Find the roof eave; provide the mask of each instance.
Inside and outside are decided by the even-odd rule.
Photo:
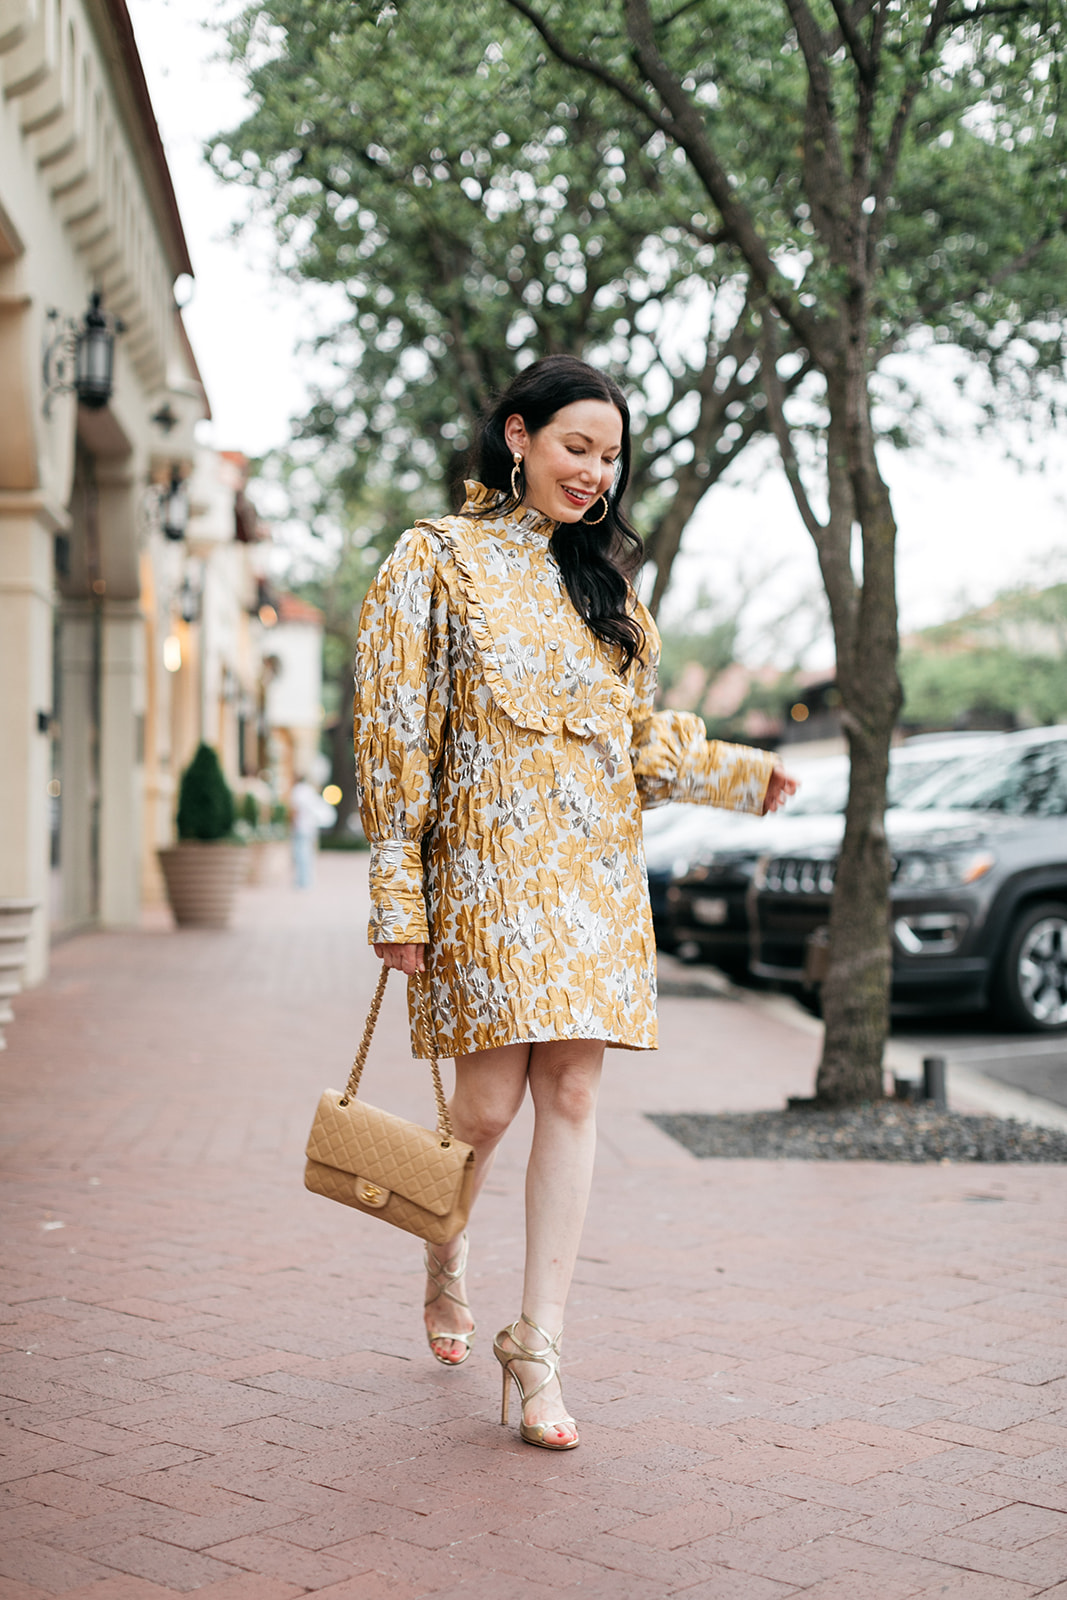
[[[193,268],[170,172],[125,0],[87,0],[87,8],[96,25],[101,44],[115,71],[115,88],[132,137],[141,144],[146,160],[142,175],[159,225],[174,279],[183,274],[193,276]]]

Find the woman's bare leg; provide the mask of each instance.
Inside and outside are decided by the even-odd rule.
[[[478,1195],[492,1166],[497,1146],[519,1110],[525,1095],[531,1045],[517,1044],[482,1051],[456,1058],[456,1089],[449,1107],[455,1136],[475,1149],[473,1197]],[[429,1333],[468,1332],[474,1324],[469,1313],[442,1295],[426,1309],[424,1319]],[[446,1362],[459,1362],[466,1351],[461,1343],[439,1340],[434,1348]],[[431,1247],[439,1262],[448,1267],[460,1248],[461,1236],[449,1243]],[[461,1300],[466,1294],[462,1279],[451,1288]],[[433,1295],[434,1285],[429,1278],[426,1297]]]
[[[577,1256],[592,1176],[596,1141],[595,1113],[604,1048],[600,1040],[542,1042],[531,1047],[528,1074],[535,1111],[535,1129],[526,1178],[526,1266],[522,1309],[524,1315],[554,1337],[562,1329],[566,1301]],[[527,1423],[558,1419],[566,1413],[557,1385],[553,1383],[523,1411]],[[517,1363],[517,1373],[529,1391],[545,1378],[545,1367],[532,1363]],[[518,1336],[527,1347],[536,1349],[544,1343],[529,1327],[519,1325]],[[574,1430],[563,1426],[545,1435],[559,1443],[574,1436]]]

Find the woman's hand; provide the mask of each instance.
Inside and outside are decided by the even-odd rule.
[[[788,775],[781,764],[776,764],[770,778],[764,800],[762,814],[766,815],[780,808],[790,796],[797,792],[799,785],[797,780]]]
[[[425,943],[411,944],[387,943],[375,943],[373,947],[376,955],[385,962],[386,966],[403,972],[408,975],[425,971],[425,961],[426,947]]]

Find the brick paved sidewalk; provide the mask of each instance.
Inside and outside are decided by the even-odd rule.
[[[518,1312],[524,1119],[509,1138],[473,1230],[471,1286],[480,1333],[471,1362],[451,1373],[434,1364],[422,1340],[418,1243],[302,1191],[302,1145],[319,1088],[340,1082],[376,969],[363,944],[365,897],[361,859],[323,857],[316,891],[246,890],[235,932],[88,936],[59,947],[50,983],[20,1000],[1,1069],[6,1174],[1,1374],[4,1444],[0,1600],[141,1600],[196,1591],[204,1600],[416,1600],[534,1600],[571,1591],[622,1600],[850,1600],[1067,1598],[1067,1170],[695,1161],[643,1119],[643,1111],[767,1106],[811,1087],[814,1041],[771,1018],[728,1000],[665,999],[660,1055],[609,1053],[600,1163],[564,1347],[567,1402],[581,1424],[583,1448],[565,1456],[529,1449],[500,1425],[492,1332]],[[408,1056],[399,985],[389,993],[367,1096],[429,1121],[431,1091]]]

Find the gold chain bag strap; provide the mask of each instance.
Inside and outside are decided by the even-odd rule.
[[[465,1228],[470,1210],[475,1151],[454,1137],[436,1056],[430,1059],[437,1106],[436,1133],[358,1100],[357,1091],[385,990],[389,969],[383,966],[360,1044],[344,1091],[326,1090],[320,1098],[306,1148],[305,1187],[314,1192],[378,1218],[436,1245],[455,1239]]]

